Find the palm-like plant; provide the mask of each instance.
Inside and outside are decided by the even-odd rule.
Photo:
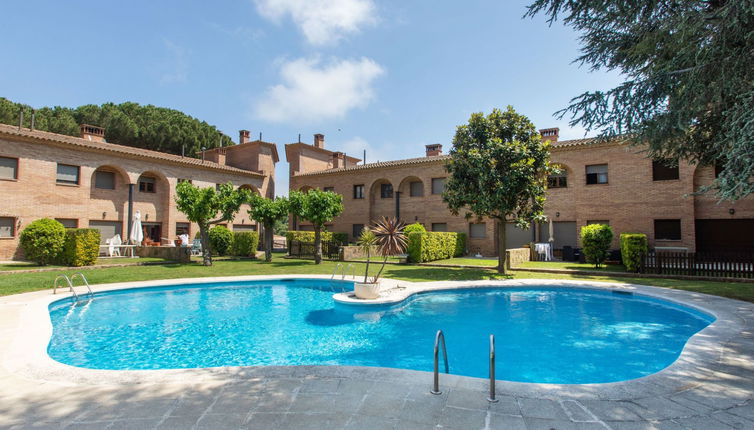
[[[387,261],[388,256],[400,254],[404,253],[407,245],[407,239],[403,232],[404,223],[395,218],[382,217],[380,220],[376,221],[371,230],[374,235],[378,251],[383,257],[383,262],[379,271],[372,282],[376,283],[379,279]]]

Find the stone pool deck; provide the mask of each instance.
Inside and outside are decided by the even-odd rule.
[[[615,288],[672,300],[700,308],[717,316],[717,320],[690,340],[678,361],[659,373],[635,380],[608,384],[578,385],[531,384],[497,381],[499,403],[487,403],[487,380],[453,375],[441,375],[441,396],[429,394],[432,373],[393,369],[335,366],[243,367],[157,371],[101,371],[81,369],[54,362],[44,353],[51,329],[45,306],[58,297],[47,291],[0,297],[0,429],[328,429],[713,429],[754,429],[754,304],[700,294],[635,285],[586,282],[556,282],[565,286]],[[553,281],[518,281],[434,283],[433,288],[492,286],[552,285]],[[427,289],[430,285],[393,281],[386,297],[406,296]],[[138,283],[98,286],[95,290],[182,282],[174,280],[167,282]],[[214,282],[222,279],[203,279],[199,282]],[[259,279],[265,277],[246,277],[232,279]]]

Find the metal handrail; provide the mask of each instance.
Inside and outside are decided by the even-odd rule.
[[[489,365],[489,393],[488,402],[495,403],[499,401],[496,397],[495,382],[495,344],[494,335],[490,333],[490,342]]]
[[[331,276],[331,280],[333,280],[337,273],[339,269],[340,269],[343,267],[342,263],[337,263],[337,264]]]
[[[70,279],[68,276],[64,275],[59,275],[55,278],[53,290],[53,294],[56,294],[56,291],[58,287],[58,282],[61,278],[65,280],[68,284],[69,290],[73,295],[74,300],[77,302],[79,297],[74,288]]]
[[[434,347],[434,374],[433,387],[430,391],[431,394],[438,395],[442,393],[439,389],[439,351],[440,341],[442,341],[442,346],[444,363],[445,367],[445,374],[449,373],[449,369],[447,356],[447,352],[444,333],[440,330],[437,330],[436,337]]]
[[[87,294],[91,299],[93,296],[93,292],[90,287],[88,281],[82,272],[78,272],[76,273],[70,277],[70,282],[72,286],[73,282],[73,281],[77,276],[81,278],[85,285],[87,289]]]
[[[352,280],[353,279],[355,279],[355,267],[353,264],[349,263],[343,270],[342,275],[342,280],[345,280],[346,275],[350,268]]]

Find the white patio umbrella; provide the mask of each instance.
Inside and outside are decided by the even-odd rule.
[[[140,244],[143,240],[143,234],[141,220],[141,216],[140,211],[137,210],[134,216],[130,238],[129,239],[136,244]]]
[[[554,238],[554,228],[552,219],[550,217],[549,222],[549,237],[548,241],[552,243],[555,239]]]

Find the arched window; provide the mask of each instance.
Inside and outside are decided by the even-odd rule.
[[[559,173],[555,173],[548,176],[547,184],[548,188],[567,188],[567,167],[560,165],[554,165],[558,170],[559,168]]]

